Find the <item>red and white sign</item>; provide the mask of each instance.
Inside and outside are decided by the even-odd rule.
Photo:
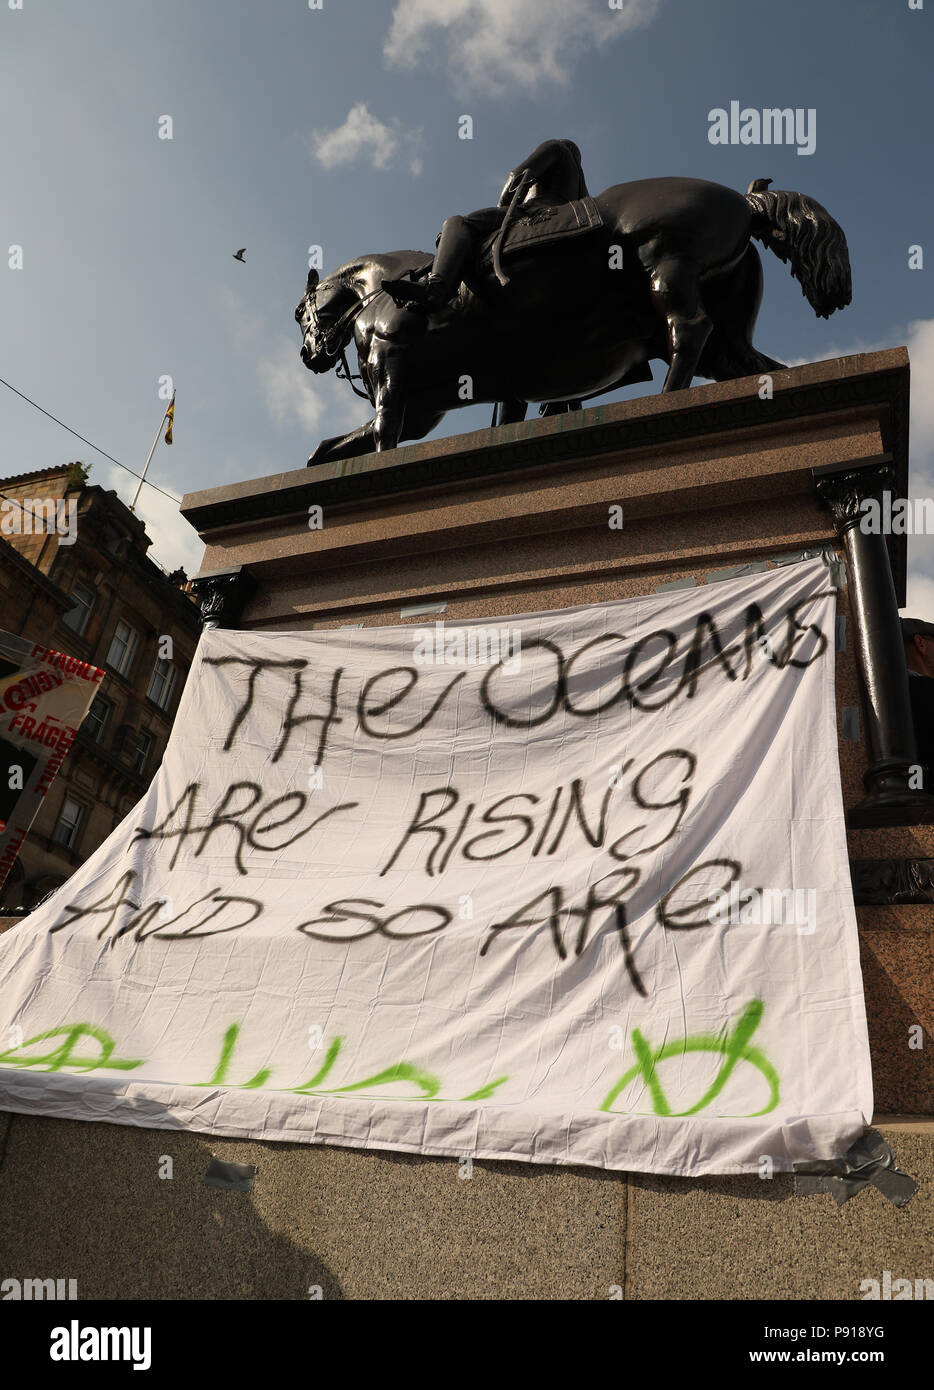
[[[0,889],[14,863],[31,824],[72,743],[105,674],[104,670],[66,654],[29,642],[13,634],[0,631]]]

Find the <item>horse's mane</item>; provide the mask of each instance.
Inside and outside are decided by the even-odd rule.
[[[354,286],[358,288],[362,288],[362,276],[366,266],[366,260],[362,258],[357,258],[339,267],[333,274],[327,276],[322,283],[335,282],[345,286]]]
[[[318,288],[328,284],[354,288],[365,292],[367,286],[366,274],[373,269],[374,265],[381,266],[384,275],[388,278],[402,273],[413,263],[420,266],[431,263],[432,257],[431,253],[415,250],[399,250],[390,252],[376,253],[355,258],[343,264],[332,273],[322,279]]]
[[[320,279],[313,293],[335,286],[365,290],[365,283],[360,276],[365,268],[365,261],[359,258],[346,263],[330,274]],[[308,298],[307,289],[295,310],[296,321],[300,321],[303,312]]]

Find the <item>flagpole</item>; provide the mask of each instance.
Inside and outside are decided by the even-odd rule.
[[[135,506],[139,496],[150,463],[162,433],[163,426],[168,415],[169,408],[174,405],[175,399],[175,393],[173,390],[173,397],[166,409],[156,433],[151,449],[142,473],[132,502],[129,508],[131,512],[135,512]]]

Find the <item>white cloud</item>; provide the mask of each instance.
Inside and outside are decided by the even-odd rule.
[[[923,460],[927,459],[929,471],[934,472],[934,394],[931,387],[934,382],[934,318],[926,320],[916,320],[908,325],[907,344],[911,361],[912,382],[911,401],[911,445],[914,456],[923,467]]]
[[[860,352],[867,352],[904,344],[908,348],[912,380],[909,435],[910,445],[909,495],[913,498],[934,497],[934,400],[927,385],[934,380],[934,319],[912,321],[893,341],[852,346],[844,351],[834,349],[818,360]],[[902,611],[904,616],[916,616],[934,620],[934,536],[908,536],[907,605]]]
[[[298,424],[308,435],[309,453],[322,437],[348,432],[372,416],[372,407],[353,393],[348,383],[337,379],[333,372],[322,376],[312,375],[299,359],[299,344],[281,336],[259,361],[258,370],[267,406],[274,421],[281,426]]]
[[[913,498],[934,497],[934,407],[929,386],[934,379],[934,318],[910,322],[901,340],[908,349],[911,367],[911,393],[909,439],[910,470],[909,477],[909,495]],[[903,612],[905,616],[920,616],[934,621],[934,536],[908,536],[907,604]]]
[[[900,612],[901,616],[922,618],[928,621],[934,621],[934,579],[928,573],[916,571],[909,574],[907,588],[908,603]]]
[[[404,129],[396,118],[386,123],[371,113],[365,103],[359,102],[350,109],[343,124],[330,131],[312,133],[308,142],[314,156],[325,168],[329,169],[361,159],[368,160],[374,169],[386,170],[401,162],[408,162],[409,172],[418,177],[422,170],[421,148],[422,144],[422,128]]]
[[[585,53],[652,21],[662,0],[623,0],[621,9],[611,9],[605,0],[397,0],[384,49],[387,64],[398,67],[415,67],[438,47],[445,53],[450,70],[461,89],[499,95],[518,89],[534,93],[543,82],[566,85],[577,63]]]
[[[912,381],[910,411],[909,444],[910,461],[909,494],[911,498],[934,497],[934,398],[927,385],[934,380],[934,319],[912,321],[887,341],[850,343],[846,348],[833,347],[813,358],[789,361],[788,366],[802,365],[807,361],[820,361],[904,345],[909,351]],[[934,621],[934,536],[913,535],[908,537],[907,603],[902,612],[903,616],[919,616]]]
[[[253,346],[262,332],[262,321],[257,317],[247,313],[240,298],[236,293],[225,287],[219,293],[219,307],[227,326],[228,341],[239,351]],[[299,296],[296,292],[296,302]]]
[[[246,351],[254,362],[268,412],[274,423],[281,428],[298,426],[308,435],[309,453],[322,437],[348,432],[372,416],[372,407],[353,393],[349,384],[338,380],[335,374],[313,375],[300,360],[301,335],[269,334],[261,319],[246,312],[236,295],[226,291],[220,298],[220,307],[236,346]],[[355,354],[351,344],[349,358],[354,360]]]

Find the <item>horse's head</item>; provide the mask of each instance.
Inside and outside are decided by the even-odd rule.
[[[303,339],[300,354],[305,366],[316,373],[323,373],[333,368],[339,356],[346,337],[341,320],[356,300],[356,291],[336,276],[320,282],[317,270],[311,269],[308,274],[305,293],[295,311],[295,319],[302,331]]]

